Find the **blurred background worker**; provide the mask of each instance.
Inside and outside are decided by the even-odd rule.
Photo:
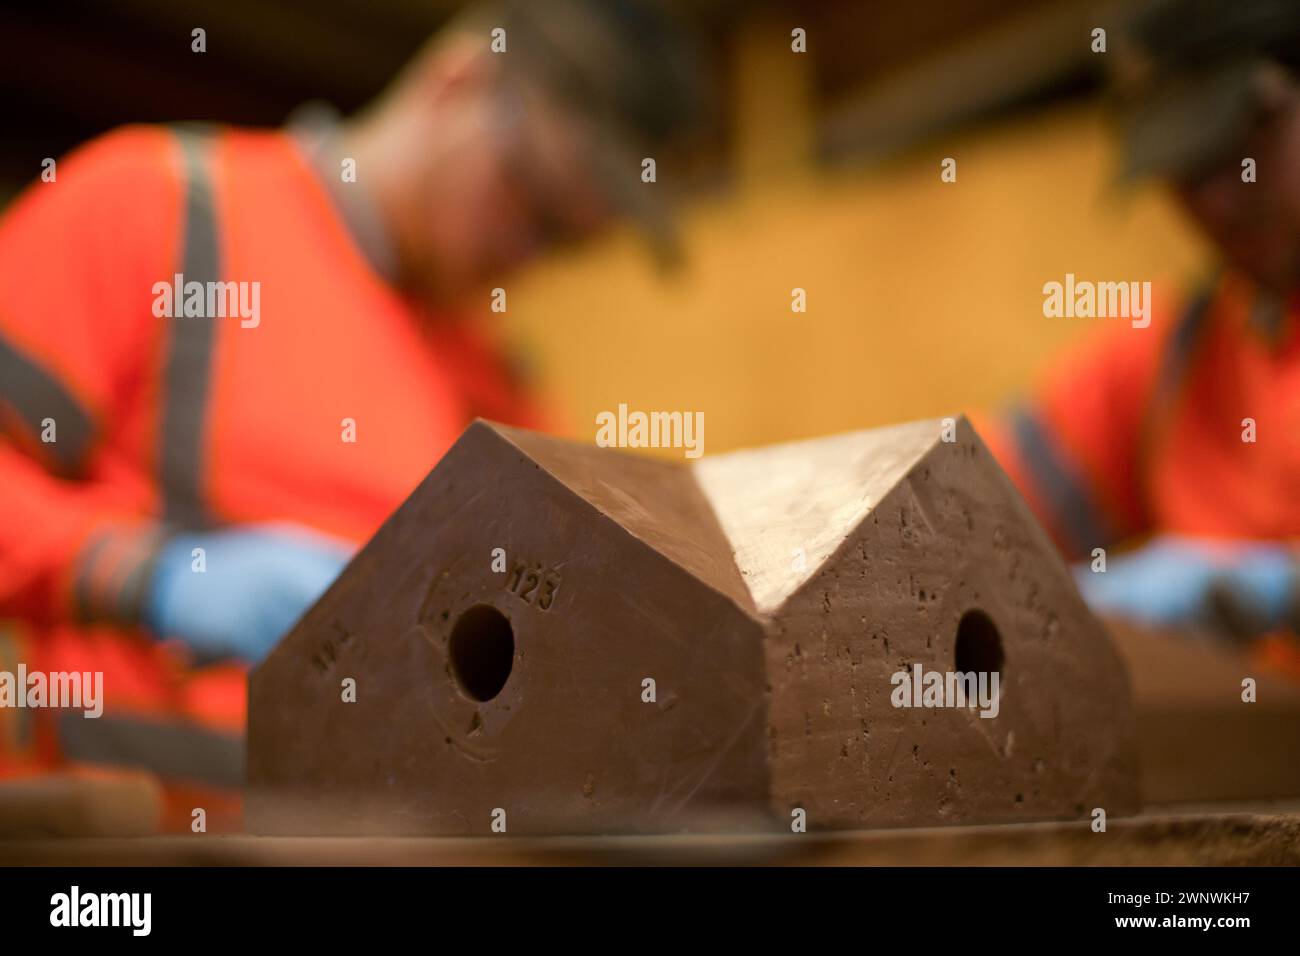
[[[1165,176],[1192,221],[1211,239],[1225,261],[1221,273],[1178,311],[1158,309],[1149,329],[1116,322],[1053,365],[1037,392],[1003,423],[981,423],[985,435],[1067,555],[1083,560],[1077,578],[1094,609],[1159,627],[1250,637],[1286,628],[1300,629],[1300,171],[1300,5],[1289,0],[1169,0],[1136,17],[1112,69],[1124,132],[1126,177]],[[1149,533],[1155,537],[1133,552],[1101,562],[1095,552]]]
[[[685,131],[699,102],[692,53],[670,21],[640,4],[575,2],[471,7],[436,37],[372,106],[347,122],[316,114],[283,130],[141,126],[124,127],[77,150],[11,204],[0,228],[0,616],[18,620],[4,662],[23,661],[28,671],[103,671],[106,708],[98,721],[59,711],[8,711],[0,740],[0,775],[71,763],[137,764],[166,777],[222,787],[239,785],[246,665],[261,659],[476,416],[537,427],[545,418],[488,329],[457,315],[463,302],[549,244],[588,236],[623,211],[639,216],[662,253],[671,249],[661,205],[642,202],[641,157]],[[209,283],[235,290],[215,314]]]

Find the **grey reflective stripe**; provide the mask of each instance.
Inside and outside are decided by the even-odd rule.
[[[242,735],[215,732],[193,724],[104,715],[98,718],[86,718],[80,709],[61,713],[58,722],[58,737],[61,752],[70,760],[103,765],[144,768],[165,778],[233,789],[242,787],[244,779],[244,748]]]
[[[73,583],[73,605],[76,618],[80,622],[92,621],[100,617],[102,613],[97,604],[92,578],[94,569],[109,543],[109,535],[101,534],[95,537],[85,546],[78,559],[77,571]]]
[[[146,597],[158,557],[158,549],[163,535],[159,532],[151,537],[149,545],[142,555],[132,564],[128,572],[122,577],[113,612],[117,620],[137,625],[143,619]]]
[[[1256,291],[1249,318],[1250,325],[1275,349],[1281,342],[1286,325],[1287,311],[1285,301],[1277,295],[1268,293],[1261,289]]]
[[[129,532],[118,530],[105,531],[92,538],[79,555],[73,586],[73,608],[78,620],[84,622],[107,622],[133,626],[141,622],[147,589],[157,558],[158,548],[165,534],[164,528],[151,527]],[[103,564],[106,555],[111,563],[106,572]]]
[[[1050,509],[1058,528],[1076,555],[1087,555],[1093,548],[1110,544],[1112,535],[1084,486],[1061,458],[1051,438],[1034,415],[1022,407],[1013,414],[1011,424],[1015,443],[1032,477],[1033,485]]]
[[[46,445],[61,474],[74,475],[80,470],[94,436],[94,427],[90,416],[56,379],[0,336],[0,401],[12,407],[38,442],[44,429],[43,421],[50,418],[55,424],[55,440]]]
[[[165,520],[183,526],[200,526],[206,522],[201,492],[204,462],[203,449],[216,325],[211,317],[186,317],[181,302],[177,301],[171,321],[170,344],[163,375],[163,400],[159,462]],[[183,156],[186,189],[180,267],[184,282],[218,282],[221,271],[209,148],[211,134],[200,129],[178,128],[176,132]]]
[[[1219,283],[1217,276],[1197,294],[1171,332],[1162,352],[1151,393],[1142,412],[1138,453],[1138,475],[1145,514],[1154,515],[1161,490],[1152,485],[1153,467],[1162,426],[1171,420],[1176,400],[1188,373],[1209,318]]]
[[[1217,285],[1212,284],[1197,295],[1172,332],[1163,352],[1150,411],[1162,411],[1163,403],[1171,400],[1182,383],[1191,364],[1214,299]]]

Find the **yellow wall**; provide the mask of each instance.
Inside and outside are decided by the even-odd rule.
[[[634,235],[621,233],[605,243],[546,260],[510,284],[508,324],[532,354],[544,385],[555,394],[576,438],[594,438],[596,414],[624,402],[634,409],[704,411],[707,452],[948,413],[998,403],[1024,385],[1039,362],[1100,320],[1043,318],[1042,284],[1072,271],[1080,278],[1186,281],[1209,260],[1163,194],[1149,189],[1125,198],[1107,190],[1112,143],[1095,107],[1078,106],[936,143],[888,165],[829,176],[797,172],[770,177],[691,208],[683,219],[690,263],[684,274],[664,282],[656,277]],[[958,159],[957,183],[941,184],[938,161],[946,155]],[[807,289],[808,313],[792,314],[789,294],[795,285]]]

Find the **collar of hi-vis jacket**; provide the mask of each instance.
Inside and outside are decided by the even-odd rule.
[[[287,132],[302,151],[320,180],[354,242],[373,270],[392,285],[398,277],[398,259],[395,245],[379,214],[376,204],[359,175],[344,179],[344,157],[341,147],[341,116],[332,106],[322,101],[313,101],[298,108],[290,116],[286,125]]]

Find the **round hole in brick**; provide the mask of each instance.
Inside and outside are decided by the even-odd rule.
[[[962,616],[958,624],[955,645],[954,670],[963,673],[989,673],[1001,671],[1004,659],[1004,654],[1000,634],[996,626],[989,616],[979,609],[970,609]]]
[[[457,683],[466,695],[477,701],[489,701],[501,692],[512,670],[515,647],[513,631],[508,619],[494,607],[487,605],[476,605],[465,611],[456,621],[449,640],[449,652],[451,672]]]

